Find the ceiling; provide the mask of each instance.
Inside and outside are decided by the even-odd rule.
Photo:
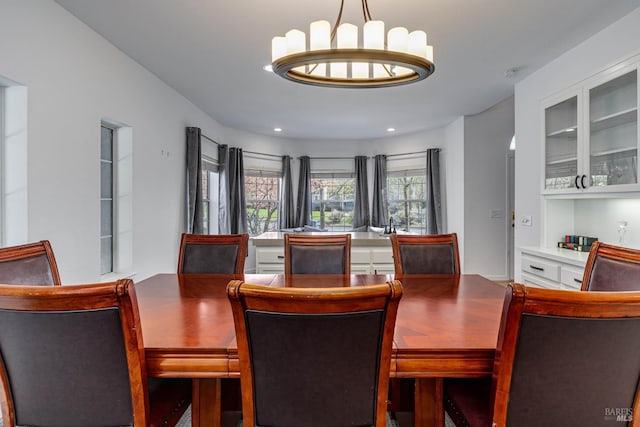
[[[405,25],[410,31],[420,29],[427,32],[429,44],[434,46],[436,72],[424,81],[399,87],[370,89],[323,88],[293,83],[262,69],[270,60],[270,39],[295,27],[308,33],[308,23],[323,18],[334,23],[340,0],[112,0],[106,1],[56,0],[65,8],[224,126],[260,134],[299,139],[373,139],[387,136],[387,127],[395,127],[398,135],[443,126],[461,116],[479,113],[512,94],[514,84],[543,65],[639,6],[639,0],[368,0],[372,18],[384,20],[387,28]],[[361,3],[357,0],[346,0],[342,21],[362,25]],[[276,135],[273,127],[280,127],[284,130]]]

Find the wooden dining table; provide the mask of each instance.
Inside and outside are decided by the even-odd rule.
[[[148,376],[193,378],[192,426],[220,426],[221,379],[240,377],[233,319],[226,293],[228,281],[238,279],[249,283],[280,287],[321,287],[358,286],[381,283],[396,278],[403,283],[403,293],[397,315],[390,377],[415,379],[415,426],[444,426],[443,397],[443,379],[449,377],[482,377],[491,375],[505,291],[504,287],[479,275],[414,275],[399,277],[392,275],[301,275],[255,274],[232,275],[158,274],[135,284],[142,327]]]

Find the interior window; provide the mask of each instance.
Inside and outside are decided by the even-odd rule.
[[[114,144],[114,129],[101,125],[101,134],[100,167],[101,168],[100,203],[101,229],[100,233],[101,251],[101,265],[100,274],[105,274],[113,272],[113,250],[114,200],[113,196],[114,182],[113,178],[114,170]]]

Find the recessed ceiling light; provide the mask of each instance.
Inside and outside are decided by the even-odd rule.
[[[273,129],[275,132],[282,132],[282,128],[277,127]]]
[[[273,72],[273,69],[271,64],[270,64],[263,66],[263,70],[267,71],[268,72]]]
[[[395,132],[396,129],[392,127],[388,127],[390,128],[387,128],[387,132]]]

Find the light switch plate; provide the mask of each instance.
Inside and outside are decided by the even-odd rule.
[[[524,215],[522,216],[521,217],[521,225],[531,227],[532,225],[532,216],[530,215]]]

